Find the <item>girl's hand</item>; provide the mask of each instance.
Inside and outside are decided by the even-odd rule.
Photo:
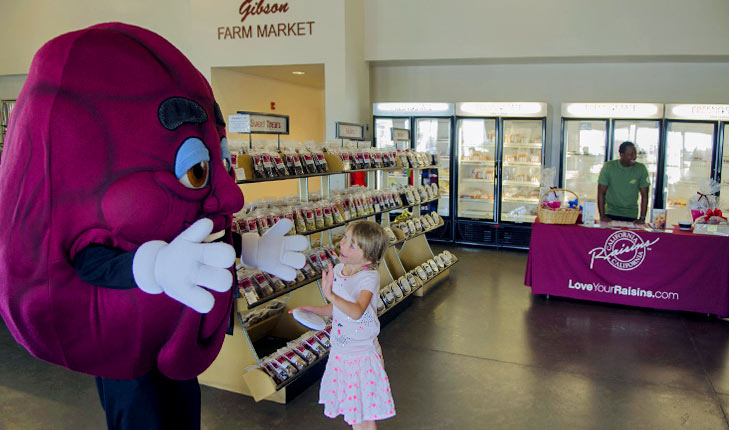
[[[333,269],[331,263],[328,263],[328,268],[322,271],[322,287],[324,295],[327,300],[331,301],[333,281],[334,277],[333,273]]]
[[[295,309],[299,309],[311,312],[314,312],[314,310],[312,306],[302,306],[294,309],[289,310],[288,313],[291,314],[292,314]]]

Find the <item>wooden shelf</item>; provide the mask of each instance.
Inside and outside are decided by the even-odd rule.
[[[445,225],[444,221],[437,226],[434,227],[427,230],[424,230],[408,237],[404,237],[403,239],[400,239],[392,243],[388,245],[390,246],[395,246],[404,243],[409,240],[435,230]]]
[[[290,176],[282,176],[267,178],[260,178],[241,180],[235,181],[239,184],[244,184],[264,182],[293,179],[297,179],[313,177],[328,176],[338,174],[362,172],[383,171],[387,172],[390,171],[401,171],[411,168],[407,167],[397,166],[398,167],[364,169],[341,171],[334,171],[310,173],[302,175]]]
[[[432,169],[439,167],[436,165],[428,165],[430,166],[418,167],[406,167],[400,166],[384,168],[359,169],[342,171],[334,171],[310,173],[302,175],[290,176],[282,176],[267,178],[257,178],[253,179],[237,180],[236,183],[241,184],[246,184],[285,180],[327,176],[341,174],[364,172],[374,172],[376,171],[391,172],[407,170]]]
[[[409,297],[415,295],[416,291],[420,290],[427,287],[431,282],[435,281],[438,276],[458,263],[459,260],[456,261],[448,265],[444,268],[440,270],[431,277],[425,281],[421,281],[419,277],[415,274],[411,272],[407,272],[418,278],[419,284],[416,288],[411,289],[411,290],[408,294],[403,293],[403,297],[397,300],[389,307],[385,307],[382,312],[377,313],[378,318],[385,314],[389,311],[395,308]]]
[[[287,379],[281,383],[276,386],[276,392],[292,384],[302,377],[319,363],[326,360],[329,354],[329,351],[327,351],[306,367],[300,370],[293,376]]]
[[[371,214],[352,218],[344,223],[336,224],[329,227],[319,229],[296,234],[303,235],[309,235],[325,231],[339,227],[346,226],[347,223],[362,219],[365,219],[377,215],[388,213],[393,211],[406,209],[436,201],[441,197],[439,196],[435,198],[410,205],[397,207],[384,211],[378,212]]]

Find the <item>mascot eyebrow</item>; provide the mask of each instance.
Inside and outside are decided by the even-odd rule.
[[[226,124],[220,108],[216,101],[214,105],[214,112],[217,126],[218,125],[224,127],[226,126]]]
[[[174,130],[180,126],[187,123],[196,124],[202,124],[206,122],[208,118],[207,114],[201,105],[190,99],[179,97],[172,97],[163,101],[160,105],[158,111],[158,117],[160,122],[163,127],[170,131]]]

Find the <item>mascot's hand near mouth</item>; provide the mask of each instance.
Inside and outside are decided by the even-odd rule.
[[[219,292],[226,292],[232,286],[232,273],[227,269],[235,263],[235,252],[232,246],[221,242],[209,243],[200,243],[212,232],[213,222],[208,219],[200,219],[184,231],[168,244],[163,241],[149,241],[139,247],[134,257],[132,268],[134,278],[140,289],[151,294],[165,293],[172,298],[201,313],[207,313],[214,307],[214,296],[200,286]]]
[[[290,231],[293,225],[291,220],[284,218],[279,221],[270,229],[261,236],[254,232],[242,234],[242,245],[241,260],[245,265],[257,267],[262,270],[277,276],[285,281],[293,281],[297,275],[295,269],[301,269],[305,263],[305,256],[300,252],[307,248],[308,242],[302,235],[284,237],[286,233]]]

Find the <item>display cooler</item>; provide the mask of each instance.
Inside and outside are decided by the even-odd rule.
[[[662,120],[664,113],[663,104],[641,103],[564,103],[561,109],[561,165],[559,182],[561,186],[576,193],[582,201],[597,202],[597,188],[599,174],[604,162],[619,158],[619,146],[625,141],[631,141],[636,145],[637,161],[645,164],[650,176],[650,185],[648,208],[663,207],[663,196],[655,191],[661,189],[663,177],[662,154]],[[595,219],[599,219],[599,213],[595,204]]]
[[[547,103],[528,102],[524,103],[469,103],[456,103],[456,137],[455,166],[457,180],[454,187],[455,241],[459,243],[527,249],[530,245],[531,225],[535,220],[539,201],[540,181],[545,151]]]
[[[690,212],[687,206],[691,198],[696,195],[702,179],[712,178],[721,184],[719,206],[723,213],[729,211],[729,148],[726,147],[729,133],[729,105],[683,104],[667,104],[665,111],[665,177],[661,195],[665,202],[667,225],[674,225],[681,221],[692,221]],[[724,170],[728,173],[722,177]]]
[[[399,149],[412,149],[416,151],[437,154],[439,160],[437,168],[423,169],[419,178],[414,178],[412,171],[405,172],[403,177],[395,178],[391,172],[388,180],[392,183],[412,184],[416,182],[426,185],[434,183],[438,184],[441,198],[420,208],[422,213],[436,211],[444,219],[445,227],[427,234],[428,240],[449,242],[453,242],[453,219],[452,182],[451,177],[452,165],[451,154],[452,150],[454,105],[447,103],[373,103],[374,146],[382,148],[395,146]],[[398,142],[393,135],[393,129],[406,129],[411,131],[409,142]]]

